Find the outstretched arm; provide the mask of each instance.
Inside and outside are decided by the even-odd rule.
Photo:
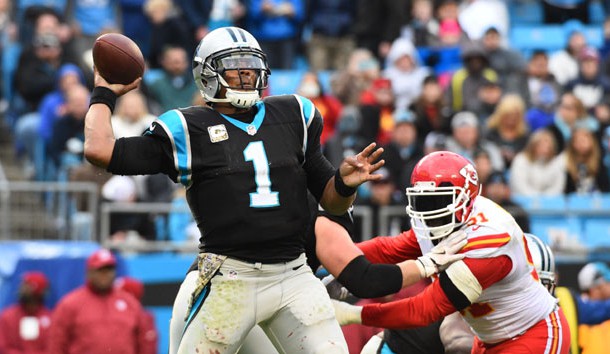
[[[499,257],[479,259],[466,259],[452,264],[446,271],[439,274],[439,280],[434,282],[421,293],[413,297],[382,304],[368,304],[364,306],[355,306],[334,300],[336,316],[341,325],[356,323],[377,327],[399,329],[425,326],[444,317],[453,312],[464,309],[476,301],[483,290],[504,278],[512,268],[512,262],[508,256],[499,256]]]
[[[111,120],[112,111],[117,97],[122,95],[138,87],[143,78],[139,78],[127,85],[117,84],[109,84],[94,68],[94,78],[95,86],[91,98],[91,104],[85,118],[85,126],[84,133],[85,137],[84,146],[84,155],[88,161],[97,166],[106,169],[110,162],[114,148],[115,142],[114,134],[112,129]]]
[[[397,265],[391,264],[372,264],[364,257],[362,252],[352,241],[347,230],[337,222],[331,220],[332,216],[318,216],[315,223],[316,251],[318,258],[328,271],[353,294],[362,298],[372,298],[388,295],[396,292],[402,288],[413,284],[436,273],[448,264],[463,258],[463,255],[455,255],[466,243],[465,234],[456,235],[452,238],[448,238],[448,244],[439,244],[437,249],[415,260],[406,260]]]
[[[382,177],[373,173],[385,164],[385,160],[379,160],[383,152],[383,148],[377,148],[375,143],[372,143],[355,156],[351,156],[344,159],[336,173],[327,183],[321,198],[320,203],[328,212],[337,215],[344,213],[352,204],[354,200],[357,187],[368,181],[373,181]]]

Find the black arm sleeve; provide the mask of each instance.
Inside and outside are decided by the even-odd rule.
[[[460,311],[467,307],[471,305],[470,301],[468,299],[453,283],[450,279],[446,272],[440,272],[439,275],[439,279],[440,285],[444,292],[447,297],[457,310]]]
[[[335,169],[322,153],[320,142],[320,137],[323,126],[322,118],[318,110],[316,109],[313,120],[308,129],[308,134],[306,158],[304,166],[307,174],[308,188],[310,192],[314,195],[317,201],[319,201],[324,191],[326,184],[335,173]]]
[[[343,270],[337,279],[345,287],[354,295],[360,298],[376,298],[396,293],[402,288],[402,273],[400,269],[397,265],[389,264],[372,264],[366,259],[364,254],[353,259]]]
[[[165,150],[161,141],[152,137],[143,136],[139,137],[131,137],[118,139],[115,144],[111,160],[108,166],[107,171],[114,174],[127,175],[146,175],[150,174],[163,173],[167,175],[175,181],[177,173],[172,165],[172,160],[168,158],[168,154]]]

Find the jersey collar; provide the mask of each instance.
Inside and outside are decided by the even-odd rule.
[[[260,101],[255,104],[257,111],[252,122],[248,124],[234,118],[232,118],[224,114],[220,113],[223,118],[236,127],[240,129],[250,135],[255,135],[260,128],[264,119],[265,113],[265,106],[263,101]]]

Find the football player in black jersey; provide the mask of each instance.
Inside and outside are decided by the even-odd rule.
[[[334,310],[325,289],[306,264],[305,235],[309,223],[308,190],[330,214],[343,214],[354,200],[356,188],[362,183],[380,178],[375,172],[385,163],[380,158],[383,151],[372,144],[356,155],[346,158],[336,171],[321,153],[319,138],[322,128],[322,117],[310,100],[296,95],[274,96],[261,100],[259,95],[266,87],[269,70],[265,56],[254,37],[239,27],[227,27],[212,31],[201,40],[194,57],[193,72],[196,83],[209,107],[200,106],[171,110],[161,115],[141,137],[114,139],[110,118],[117,97],[137,87],[141,78],[128,85],[110,84],[96,72],[90,107],[85,120],[85,156],[91,162],[115,174],[130,175],[164,173],[187,189],[187,199],[201,234],[196,287],[188,302],[186,325],[177,353],[235,353],[253,326],[258,323],[281,353],[347,353],[347,346],[334,316]],[[422,261],[409,263],[410,274],[396,279],[405,281],[435,272],[440,259],[423,256]],[[357,284],[360,273],[349,271],[342,281]],[[363,270],[363,257],[357,257],[353,267]]]
[[[346,158],[337,170],[322,156],[319,139],[322,128],[322,117],[310,100],[296,95],[273,96],[260,100],[270,72],[265,56],[254,36],[240,28],[226,27],[212,31],[201,40],[192,62],[194,78],[208,107],[199,106],[172,110],[161,115],[142,136],[115,140],[110,121],[116,97],[138,87],[141,77],[128,85],[110,84],[96,72],[90,107],[85,119],[85,157],[91,162],[115,174],[132,175],[163,173],[186,187],[189,206],[201,232],[198,285],[190,301],[189,316],[178,353],[235,353],[252,326],[259,323],[281,353],[346,353],[347,349],[325,288],[305,263],[304,240],[309,218],[307,191],[311,192],[325,209],[334,214],[341,214],[353,203],[356,188],[362,183],[379,178],[374,172],[385,163],[380,158],[382,151],[372,144],[356,155]]]

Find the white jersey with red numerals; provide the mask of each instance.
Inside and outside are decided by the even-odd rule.
[[[527,249],[523,233],[512,217],[502,208],[487,198],[479,196],[475,200],[469,223],[462,229],[467,233],[468,243],[462,250],[467,259],[481,259],[505,256],[510,258],[512,267],[503,278],[484,289],[473,273],[477,273],[475,269],[470,269],[466,262],[458,262],[450,266],[446,271],[449,278],[459,291],[469,299],[471,305],[460,311],[475,333],[483,342],[492,343],[515,337],[549,315],[555,307],[557,301],[540,283],[530,255]],[[424,254],[433,246],[429,239],[418,237],[418,242]],[[497,268],[498,272],[504,271]]]

